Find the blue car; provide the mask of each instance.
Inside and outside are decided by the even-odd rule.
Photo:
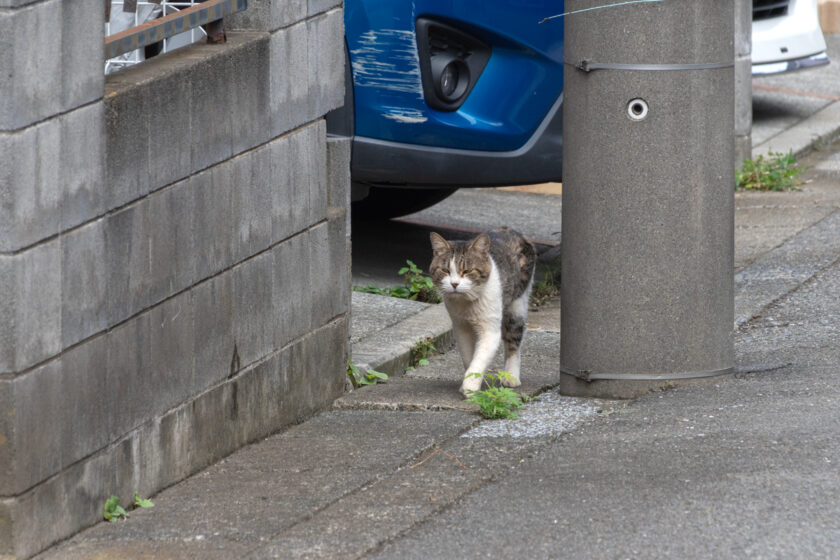
[[[510,185],[561,179],[561,111],[563,83],[563,19],[542,20],[563,11],[563,1],[531,0],[346,0],[345,9],[347,70],[345,107],[327,116],[328,132],[352,137],[353,213],[359,217],[388,218],[416,211],[443,199],[460,187]]]

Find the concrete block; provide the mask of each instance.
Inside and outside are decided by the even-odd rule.
[[[11,496],[19,494],[39,481],[58,471],[61,464],[60,445],[61,430],[59,421],[61,404],[61,363],[53,361],[23,376],[11,379],[4,379],[1,383],[0,394],[4,394],[7,419],[7,438],[3,445],[5,468],[0,473],[0,495]]]
[[[312,228],[309,233],[309,260],[310,289],[312,293],[312,326],[319,326],[324,325],[335,316],[336,304],[339,290],[345,279],[344,268],[336,269],[333,260],[335,256],[330,243],[330,234],[328,224],[322,224]],[[341,249],[343,254],[344,246],[344,236],[341,240]],[[337,281],[340,277],[341,282]]]
[[[335,9],[315,17],[307,21],[307,32],[309,43],[309,73],[310,79],[309,114],[315,117],[319,117],[334,109],[342,106],[344,102],[345,60],[343,9]]]
[[[53,119],[15,133],[0,133],[0,232],[0,250],[15,251],[58,232],[60,228],[62,184],[59,180],[60,174],[61,137],[59,119]]]
[[[309,16],[311,16],[336,8],[340,8],[343,4],[343,0],[308,0],[308,8],[307,12]]]
[[[84,527],[102,521],[102,504],[112,494],[119,495],[123,503],[130,503],[135,490],[124,490],[133,484],[130,478],[134,459],[130,441],[124,441],[117,444],[104,453],[100,453],[77,463],[20,496],[0,500],[0,520],[8,521],[2,525],[11,528],[11,541],[0,540],[0,552],[17,555],[10,558],[28,558]]]
[[[185,150],[179,150],[172,154],[157,154],[154,162],[156,179],[152,179],[152,171],[150,167],[150,144],[153,140],[149,125],[154,116],[148,113],[145,101],[148,94],[149,87],[115,88],[115,78],[111,75],[104,102],[105,108],[105,174],[108,194],[107,207],[114,208],[147,195],[151,186],[164,179],[160,177],[161,156],[173,156],[182,155]],[[155,131],[155,147],[157,152],[159,135],[171,134],[172,131]]]
[[[309,146],[308,155],[309,159],[310,219],[311,225],[327,218],[328,199],[326,141],[326,124],[324,119],[320,119],[305,128],[307,137],[305,141]]]
[[[105,241],[104,260],[107,267],[106,289],[107,313],[107,325],[115,325],[150,305],[149,275],[151,271],[153,246],[148,232],[149,224],[149,200],[145,199],[139,203],[133,204],[105,218]]]
[[[197,45],[192,48],[193,64],[182,69],[182,74],[178,79],[188,81],[190,85],[190,96],[186,101],[190,117],[190,138],[189,146],[180,146],[185,150],[189,149],[191,158],[190,171],[195,172],[230,158],[233,153],[231,107],[231,90],[239,85],[233,83],[228,72],[232,69],[226,66],[224,58],[208,56],[206,50],[213,50],[213,45]],[[174,146],[167,143],[167,148],[171,150]]]
[[[229,35],[228,44],[234,45],[241,40],[242,46],[232,50],[225,60],[227,67],[226,72],[229,76],[230,104],[226,109],[231,122],[232,153],[237,154],[269,141],[272,129],[265,122],[266,116],[270,114],[270,82],[266,79],[270,74],[270,60],[269,37],[264,34],[240,33]]]
[[[348,353],[347,328],[346,321],[342,318],[313,332],[291,348],[288,376],[288,383],[295,400],[298,415],[302,416],[330,406],[333,400],[343,393],[346,374],[346,361]]]
[[[269,80],[270,84],[271,124],[272,135],[277,136],[312,120],[310,112],[310,96],[314,94],[310,87],[308,44],[308,24],[304,22],[283,29],[272,34],[270,40],[271,62]]]
[[[17,250],[101,214],[103,210],[103,176],[102,103],[95,103],[14,133],[0,133],[2,171],[0,171],[0,195],[4,200],[0,212],[0,250]]]
[[[106,361],[107,375],[105,393],[110,401],[119,405],[109,412],[107,427],[108,431],[108,441],[116,441],[155,416],[160,398],[161,388],[156,385],[153,374],[151,340],[151,313],[147,312],[137,316],[108,332]]]
[[[0,130],[15,130],[61,112],[61,96],[62,57],[58,56],[61,40],[61,9],[59,0],[53,0],[22,9],[0,12],[0,73],[4,78],[0,85]],[[27,48],[33,44],[39,44],[40,48]]]
[[[183,403],[196,392],[194,380],[194,362],[195,334],[192,296],[189,292],[185,292],[151,309],[149,313],[150,322],[151,378],[150,383],[157,397],[150,407],[150,411],[155,415],[159,415]]]
[[[311,132],[311,127],[306,127],[296,131],[290,137],[290,158],[288,162],[291,168],[289,177],[293,209],[291,225],[294,232],[301,231],[314,223],[313,216],[317,213],[312,210],[313,195],[311,195],[313,176],[315,172],[311,167],[314,160],[311,153],[314,147]]]
[[[341,208],[346,209],[349,217],[350,200],[350,169],[351,139],[347,137],[327,136],[326,141],[327,194],[327,203],[329,208]]]
[[[134,396],[110,394],[110,373],[107,367],[107,336],[101,335],[91,339],[64,353],[60,358],[60,377],[42,380],[28,398],[18,398],[18,406],[33,407],[34,416],[43,415],[46,410],[52,411],[49,415],[55,423],[49,426],[40,426],[59,433],[58,445],[49,447],[44,446],[37,450],[31,444],[45,432],[39,428],[32,431],[27,439],[26,455],[33,465],[42,465],[45,458],[56,455],[60,457],[60,469],[31,478],[32,483],[38,482],[72,464],[111,443],[110,428],[113,421],[124,413],[124,404]],[[42,395],[55,391],[56,400],[49,402],[42,401]]]
[[[332,220],[333,231],[330,231],[330,224],[322,224],[310,229],[310,289],[312,293],[312,318],[313,326],[325,325],[331,319],[344,312],[349,304],[349,293],[345,287],[349,280],[346,270],[346,246],[344,232],[344,220]]]
[[[97,220],[63,236],[61,245],[62,255],[61,265],[62,299],[61,327],[62,331],[62,348],[67,348],[108,327],[107,273],[108,269],[105,235],[105,220]]]
[[[199,389],[208,387],[239,371],[241,362],[233,332],[234,309],[233,304],[233,271],[228,271],[195,287],[191,291],[193,304],[195,327],[194,352],[196,385]]]
[[[303,199],[302,190],[296,190],[293,180],[295,168],[292,164],[292,139],[288,136],[283,136],[273,141],[268,145],[272,168],[272,181],[271,198],[273,211],[272,222],[272,239],[281,241],[299,231],[296,226],[297,218],[302,209],[308,214],[308,194]]]
[[[273,297],[274,315],[279,324],[276,332],[275,347],[280,348],[309,331],[312,325],[312,307],[313,295],[309,261],[309,256],[310,233],[303,233],[289,239],[275,247],[272,251],[274,256],[273,277]]]
[[[251,0],[248,5],[248,9],[225,18],[226,27],[230,29],[242,29],[264,31],[274,31],[301,21],[305,19],[307,14],[307,5],[306,0]]]
[[[102,98],[104,89],[104,42],[101,35],[105,24],[102,0],[75,0],[71,2],[60,2],[62,25],[60,50],[62,67],[61,82],[64,108],[74,107]]]
[[[195,215],[194,206],[193,183],[188,180],[173,185],[148,197],[147,228],[144,235],[148,240],[148,256],[149,268],[143,279],[143,288],[148,290],[150,303],[154,304],[192,285],[195,279],[196,255],[194,248],[193,225]]]
[[[275,332],[279,326],[274,306],[273,279],[274,259],[271,252],[258,255],[233,269],[233,303],[234,333],[240,364],[243,368],[263,358],[275,349]]]
[[[61,229],[67,229],[99,216],[104,212],[106,187],[103,183],[105,162],[104,147],[104,125],[103,104],[99,102],[68,113],[59,117],[61,125],[60,176],[59,181],[62,189],[61,220]]]
[[[0,472],[0,495],[18,495],[108,443],[108,414],[112,411],[118,412],[119,404],[115,399],[105,399],[106,353],[105,337],[97,337],[54,360],[25,374],[3,382],[4,388],[0,390],[11,397],[6,407],[11,414],[8,418],[10,436],[4,444],[8,455],[8,468]]]
[[[232,182],[232,162],[227,162],[190,178],[192,185],[191,189],[195,198],[193,222],[196,266],[196,279],[207,278],[229,267],[234,261],[235,246],[234,225],[237,215],[233,197],[234,193],[239,186]]]
[[[100,0],[82,0],[70,3],[59,0],[49,0],[12,10],[4,10],[0,15],[0,73],[7,78],[0,82],[0,130],[15,130],[101,98],[104,79],[102,67],[104,11]]]
[[[6,373],[22,371],[58,353],[61,349],[61,310],[62,304],[61,251],[59,238],[54,239],[12,256],[0,256],[0,283],[4,288],[0,297],[0,331],[3,343],[0,347],[0,372]]]
[[[272,190],[273,186],[271,152],[269,148],[264,147],[234,158],[230,163],[232,167],[232,191],[234,215],[233,227],[235,234],[234,262],[240,262],[268,248],[272,241]]]
[[[147,78],[142,73],[144,94],[143,107],[134,107],[133,111],[142,111],[148,120],[149,142],[148,162],[149,170],[148,180],[150,192],[187,177],[191,171],[204,167],[193,165],[192,152],[199,149],[198,145],[204,146],[204,142],[199,142],[197,131],[192,128],[194,112],[193,108],[197,100],[193,98],[194,71],[187,73],[186,66],[180,57],[174,60],[161,62],[168,65],[163,68],[158,65],[143,70],[155,73]],[[218,107],[200,116],[204,120],[209,120],[218,115]],[[124,134],[136,134],[142,132],[127,129]],[[206,94],[203,98],[202,107],[206,108]]]

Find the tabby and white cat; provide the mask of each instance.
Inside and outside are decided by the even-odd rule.
[[[451,318],[457,344],[465,369],[465,377],[459,391],[466,396],[481,388],[482,379],[470,373],[484,373],[494,357],[501,341],[505,344],[505,370],[513,377],[502,383],[511,387],[520,386],[520,355],[536,261],[535,247],[515,230],[505,227],[481,234],[472,241],[448,241],[435,232],[430,233],[433,255],[430,272]]]

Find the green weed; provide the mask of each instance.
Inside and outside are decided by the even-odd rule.
[[[411,260],[406,260],[407,266],[400,269],[397,273],[404,276],[404,283],[409,292],[408,300],[409,299],[431,303],[438,303],[440,299],[432,279],[424,274]]]
[[[123,507],[119,505],[120,498],[116,496],[111,496],[106,502],[104,508],[104,519],[112,523],[117,522],[120,518],[125,519],[129,518],[130,516]]]
[[[142,498],[139,494],[135,492],[134,499],[134,506],[142,508],[149,508],[154,507],[154,503],[147,499]]]
[[[127,520],[131,515],[119,504],[120,500],[118,496],[111,496],[105,503],[103,511],[103,516],[105,520],[114,523],[121,519]],[[154,503],[147,499],[141,497],[139,493],[135,492],[134,499],[134,507],[149,508],[154,507]]]
[[[432,353],[436,353],[437,351],[433,341],[429,336],[424,339],[419,340],[411,347],[410,354],[411,368],[429,365],[429,358]]]
[[[368,385],[374,385],[378,383],[387,381],[389,375],[372,369],[367,369],[365,373],[361,372],[358,367],[351,363],[348,358],[347,365],[347,374],[355,390],[356,389]]]
[[[511,373],[500,371],[496,373],[471,373],[470,377],[481,377],[486,389],[473,391],[466,400],[475,404],[479,407],[482,415],[489,419],[517,419],[516,411],[524,404],[522,398],[518,393],[507,387],[500,386],[501,380],[511,379]]]
[[[398,274],[403,276],[403,285],[383,289],[373,285],[359,286],[354,286],[353,290],[358,292],[375,294],[430,303],[440,303],[440,298],[435,288],[433,280],[424,274],[411,260],[406,260],[407,265],[399,270]]]
[[[801,190],[799,177],[803,171],[797,164],[792,151],[787,154],[777,153],[769,153],[767,160],[760,154],[756,160],[745,160],[741,168],[737,170],[735,176],[736,181],[735,190],[787,191],[792,190]]]

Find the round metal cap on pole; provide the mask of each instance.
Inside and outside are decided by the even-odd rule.
[[[566,0],[563,141],[561,389],[564,393],[624,398],[685,379],[730,373],[733,369],[734,249],[734,3],[715,0],[654,0],[608,4],[605,0]]]

